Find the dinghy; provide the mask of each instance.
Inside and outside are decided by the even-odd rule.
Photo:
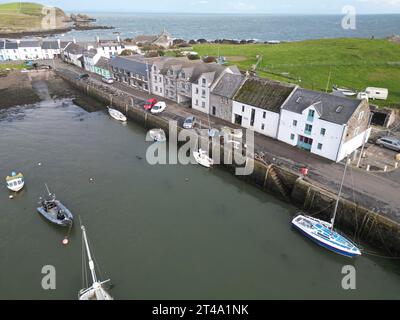
[[[23,174],[21,173],[16,174],[15,172],[12,172],[11,176],[7,176],[6,178],[7,188],[12,191],[17,192],[18,192],[23,189],[25,183]]]
[[[207,152],[202,150],[201,148],[198,152],[193,152],[193,155],[197,163],[207,168],[213,167],[214,161],[209,157]]]
[[[119,111],[110,107],[107,107],[109,112],[110,116],[116,120],[120,121],[125,122],[127,121],[127,117],[124,115]]]
[[[336,86],[333,86],[333,92],[340,92],[346,96],[353,96],[357,95],[357,91],[345,88],[340,88]]]
[[[317,244],[331,251],[344,256],[353,258],[361,255],[361,251],[349,240],[334,230],[334,226],[336,218],[345,177],[349,161],[346,158],[346,164],[339,192],[336,203],[334,214],[331,223],[300,213],[292,220],[292,226],[299,231],[305,236]]]
[[[164,131],[165,130],[159,129],[152,129],[154,130],[150,130],[149,134],[151,138],[152,139],[157,142],[165,142],[167,140],[166,135]]]
[[[68,227],[72,226],[74,217],[73,215],[60,201],[56,200],[55,194],[51,194],[46,184],[46,188],[48,193],[44,200],[42,197],[39,202],[40,206],[36,209],[41,215],[51,222],[59,226]]]
[[[87,238],[85,226],[81,225],[83,246],[84,250],[83,254],[83,258],[87,258],[89,267],[91,273],[92,281],[93,282],[91,287],[88,287],[88,276],[84,273],[85,276],[83,280],[85,282],[87,282],[83,285],[87,287],[79,291],[78,300],[114,300],[111,296],[104,288],[104,284],[111,280],[104,281],[102,282],[98,280],[95,269],[95,265],[92,259],[92,255],[90,251],[89,243]],[[83,270],[86,271],[86,266]],[[84,260],[83,263],[87,263]]]

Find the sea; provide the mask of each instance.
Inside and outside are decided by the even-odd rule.
[[[354,29],[346,29],[342,27],[343,16],[339,15],[277,15],[255,14],[240,15],[234,14],[182,14],[160,13],[96,13],[86,12],[92,17],[97,19],[96,23],[100,25],[112,26],[116,29],[108,30],[72,31],[61,36],[69,40],[75,38],[79,41],[90,41],[99,36],[104,39],[111,39],[116,37],[116,33],[120,33],[122,39],[132,38],[138,35],[147,34],[160,34],[165,28],[173,37],[187,40],[196,39],[204,39],[208,40],[225,39],[268,41],[298,41],[312,39],[347,37],[368,38],[384,38],[400,33],[400,14],[362,15],[356,16]]]

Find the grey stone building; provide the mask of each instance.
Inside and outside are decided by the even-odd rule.
[[[239,74],[225,73],[213,87],[211,90],[210,99],[210,114],[214,116],[230,122],[232,117],[233,98],[245,81],[245,76]]]

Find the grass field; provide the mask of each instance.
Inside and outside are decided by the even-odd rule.
[[[19,64],[10,64],[4,63],[6,64],[1,63],[0,66],[0,73],[6,71],[6,69],[16,69],[20,70],[28,67],[26,65],[25,63]]]
[[[356,89],[362,91],[367,87],[381,87],[389,89],[389,97],[387,101],[374,101],[381,106],[390,106],[400,108],[400,45],[386,40],[354,39],[324,39],[273,45],[256,44],[242,45],[223,45],[213,44],[195,45],[193,49],[201,55],[215,56],[219,53],[227,58],[230,63],[238,65],[242,70],[250,70],[257,62],[257,56],[263,56],[256,70],[260,76],[298,84],[303,87],[316,90],[325,91],[328,85],[329,93],[333,84]]]
[[[0,4],[0,32],[21,32],[33,30],[40,30],[42,27],[42,20],[45,15],[42,13],[43,5],[35,3],[23,2],[16,2],[10,3]],[[64,16],[64,14],[59,8],[56,12],[57,16],[57,20]]]

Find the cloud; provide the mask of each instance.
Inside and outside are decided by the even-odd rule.
[[[253,11],[256,10],[256,6],[255,5],[250,3],[246,3],[242,1],[238,1],[240,2],[231,2],[230,4],[232,8],[236,11],[243,12]]]

